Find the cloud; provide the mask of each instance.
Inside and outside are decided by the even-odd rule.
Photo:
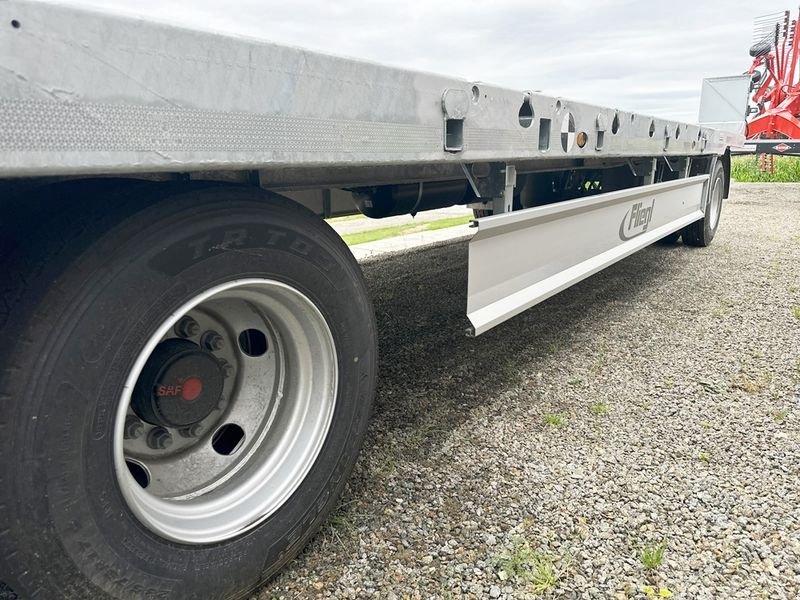
[[[375,0],[368,2],[349,0],[229,0],[223,3],[215,0],[139,0],[133,13],[189,27],[233,33],[330,53],[498,84],[517,89],[531,89],[588,102],[690,121],[696,120],[701,82],[704,77],[737,74],[748,68],[753,17],[788,8],[788,0],[766,0],[756,3],[734,0],[701,2],[697,0],[646,1],[626,0],[436,0]],[[71,2],[131,14],[130,3],[124,0],[82,0]]]

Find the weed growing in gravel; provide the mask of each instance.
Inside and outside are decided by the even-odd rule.
[[[584,381],[580,378],[574,378],[567,381],[568,385],[573,386],[582,386],[583,382]]]
[[[642,550],[640,558],[644,567],[649,570],[655,570],[662,564],[664,555],[666,548],[666,543],[664,542],[654,546],[647,546]]]
[[[792,313],[795,319],[796,319],[800,320],[800,306],[793,306],[792,309]]]
[[[546,425],[554,427],[560,427],[564,425],[566,421],[564,417],[557,413],[549,413],[544,415],[544,421]]]
[[[646,585],[642,586],[642,590],[645,594],[647,598],[670,598],[674,595],[672,591],[667,588],[663,587],[657,587]]]
[[[334,512],[328,519],[324,532],[326,541],[334,542],[340,546],[343,550],[347,551],[351,550],[357,536],[357,531],[355,523],[348,515],[342,512]]]
[[[712,454],[708,451],[705,450],[701,450],[698,454],[698,460],[699,460],[704,463],[708,464],[710,463],[712,458]]]
[[[755,376],[751,376],[745,373],[740,373],[734,381],[732,387],[746,392],[750,394],[758,393],[764,390],[768,385],[771,379],[770,373],[762,372]]]
[[[605,415],[609,412],[608,408],[606,404],[602,402],[598,402],[590,405],[590,410],[593,414],[598,415]]]
[[[711,314],[713,318],[717,319],[721,319],[731,315],[731,308],[735,307],[735,302],[722,298],[724,299],[720,299],[718,305],[712,310]]]
[[[789,413],[789,411],[785,409],[774,409],[770,412],[773,418],[776,423],[781,424],[784,422]]]
[[[592,368],[596,375],[600,375],[604,369],[607,365],[608,361],[606,353],[605,344],[601,343],[598,348],[596,352],[595,360]]]
[[[504,574],[500,578],[508,577],[521,584],[526,584],[534,594],[543,594],[556,586],[561,575],[557,570],[553,559],[548,554],[532,549],[529,543],[523,539],[517,537],[514,541],[511,549],[497,560],[497,565]]]
[[[675,384],[673,379],[669,378],[665,378],[663,381],[663,387],[667,389],[669,389],[673,388]]]

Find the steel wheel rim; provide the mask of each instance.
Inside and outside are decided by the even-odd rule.
[[[718,177],[714,183],[711,196],[710,211],[711,230],[716,229],[720,216],[723,191],[721,181]]]
[[[276,512],[299,487],[316,460],[329,431],[335,406],[338,378],[337,358],[332,333],[322,313],[306,295],[288,284],[268,279],[241,279],[216,286],[192,298],[168,317],[149,339],[130,372],[123,389],[115,423],[114,460],[118,484],[129,508],[146,527],[163,538],[187,544],[207,544],[226,540],[252,529]],[[219,406],[201,424],[211,424],[197,439],[178,439],[178,449],[166,450],[162,457],[157,450],[141,445],[149,434],[126,440],[126,426],[133,412],[132,399],[138,380],[156,347],[175,336],[175,327],[187,314],[218,325],[231,345],[225,359],[239,354],[233,375],[226,380]],[[269,348],[259,356],[248,356],[241,345],[232,346],[241,328],[262,328]],[[244,435],[238,447],[225,456],[215,449],[219,431],[229,426],[240,428]],[[133,475],[143,468],[150,480],[146,488]],[[178,436],[170,428],[166,428],[175,440]]]

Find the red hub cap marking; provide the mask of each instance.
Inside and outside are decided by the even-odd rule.
[[[181,396],[184,401],[194,401],[199,397],[203,389],[202,381],[199,378],[193,377],[186,380],[182,385]]]

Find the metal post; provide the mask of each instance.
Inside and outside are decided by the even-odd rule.
[[[493,214],[510,213],[513,209],[513,204],[514,190],[516,183],[516,169],[514,165],[506,165],[504,169],[505,175],[505,184],[502,196],[495,197],[493,201]]]

